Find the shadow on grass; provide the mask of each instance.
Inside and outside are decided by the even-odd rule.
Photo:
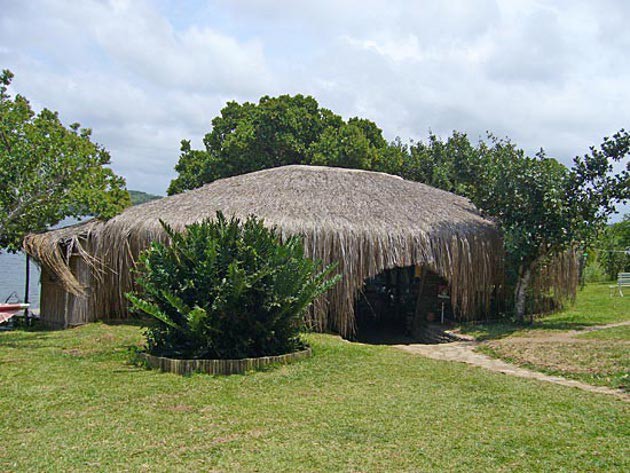
[[[368,333],[361,333],[349,341],[372,345],[394,345],[405,344],[422,343],[422,340],[404,334],[387,332],[379,333],[372,332]]]
[[[48,348],[50,345],[41,342],[48,339],[45,333],[41,333],[34,335],[30,332],[23,330],[13,330],[11,331],[1,332],[5,335],[0,338],[0,347],[5,348],[26,348],[33,349]]]
[[[64,332],[70,332],[91,325],[91,323],[64,328],[58,327],[50,327],[43,325],[39,320],[34,320],[31,325],[19,324],[9,329],[0,331],[0,347],[38,349],[57,347],[56,343],[51,345],[43,342],[50,338],[49,335]],[[101,323],[106,326],[120,326],[145,327],[153,322],[149,319],[133,318],[128,319],[102,320],[92,323]]]
[[[562,330],[566,331],[573,330],[582,330],[594,326],[601,325],[601,323],[595,322],[590,323],[582,321],[580,322],[558,321],[541,321],[534,324],[532,328],[544,329],[549,330]]]
[[[106,319],[100,320],[104,325],[115,326],[130,326],[145,327],[155,322],[154,320],[149,318],[133,317],[126,319]]]
[[[101,323],[108,326],[131,326],[144,327],[150,325],[154,320],[147,318],[132,317],[127,319],[101,319],[96,322],[89,322],[84,324],[65,327],[52,327],[44,325],[40,320],[33,320],[30,325],[22,323],[15,325],[13,328],[1,331],[0,333],[9,333],[13,334],[22,333],[35,333],[39,332],[44,333],[51,333],[77,329],[93,323]]]
[[[578,322],[562,321],[550,321],[544,320],[538,320],[533,323],[498,322],[469,323],[461,325],[459,331],[463,334],[472,336],[479,341],[486,341],[504,338],[519,332],[541,330],[553,330],[562,331],[583,330],[590,327],[600,325],[596,322],[590,323],[582,321]]]
[[[473,336],[476,340],[481,341],[500,339],[511,335],[516,332],[533,327],[531,324],[518,324],[510,322],[484,322],[482,323],[469,323],[461,325],[459,331],[463,334]]]

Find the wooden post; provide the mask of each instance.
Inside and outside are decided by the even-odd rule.
[[[26,254],[26,258],[25,279],[25,284],[24,303],[27,304],[29,303],[29,298],[30,276],[30,258],[29,254]],[[25,307],[24,314],[25,319],[28,323],[28,313],[29,309]]]
[[[426,266],[422,266],[420,273],[420,280],[418,286],[418,291],[416,303],[415,314],[413,326],[413,335],[416,336],[417,329],[420,323],[421,313],[420,314],[421,301],[423,294],[424,287],[427,274]]]

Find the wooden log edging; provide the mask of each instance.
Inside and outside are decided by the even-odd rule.
[[[158,369],[163,372],[168,372],[183,375],[188,375],[194,373],[202,373],[220,375],[242,374],[248,371],[255,370],[259,370],[265,367],[276,364],[286,364],[313,356],[311,347],[292,353],[280,355],[238,359],[176,359],[156,356],[146,353],[138,353],[139,359],[147,363],[148,366],[153,369]]]

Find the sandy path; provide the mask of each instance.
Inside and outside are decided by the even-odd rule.
[[[394,345],[394,347],[407,352],[428,357],[436,360],[460,362],[480,367],[492,371],[518,377],[538,380],[580,389],[590,392],[613,395],[630,402],[630,395],[621,390],[600,386],[595,386],[578,381],[568,379],[558,376],[554,376],[523,368],[517,366],[475,351],[474,350],[479,343],[474,341],[460,341],[451,343]],[[625,325],[629,325],[630,321],[620,323],[596,326],[581,330],[575,330],[567,332],[545,334],[549,337],[535,337],[536,341],[546,340],[553,341],[564,341],[573,339],[577,334]],[[523,337],[513,337],[525,343],[533,338]]]

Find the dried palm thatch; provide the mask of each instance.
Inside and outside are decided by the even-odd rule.
[[[124,293],[132,289],[134,264],[139,253],[155,240],[165,241],[166,236],[159,222],[161,218],[179,232],[198,220],[213,218],[218,210],[242,219],[254,215],[264,219],[266,226],[275,227],[282,239],[295,234],[303,236],[306,254],[325,263],[337,262],[343,280],[325,296],[316,301],[308,316],[308,321],[315,330],[331,330],[347,336],[355,330],[354,299],[366,279],[386,269],[416,265],[424,266],[449,281],[453,306],[460,318],[472,318],[489,307],[492,293],[503,280],[503,259],[501,238],[494,225],[482,217],[467,199],[425,185],[382,173],[336,168],[308,166],[285,166],[220,180],[192,191],[133,207],[107,222],[93,221],[73,227],[25,238],[25,250],[59,278],[66,290],[73,294],[91,299],[90,306],[96,318],[125,318],[128,314]],[[92,269],[93,281],[87,293],[67,265],[70,255],[77,255]]]
[[[541,261],[534,270],[530,289],[529,308],[528,313],[533,314],[542,314],[551,312],[562,307],[566,301],[574,302],[579,281],[579,263],[580,253],[575,250],[568,250],[549,257]]]

